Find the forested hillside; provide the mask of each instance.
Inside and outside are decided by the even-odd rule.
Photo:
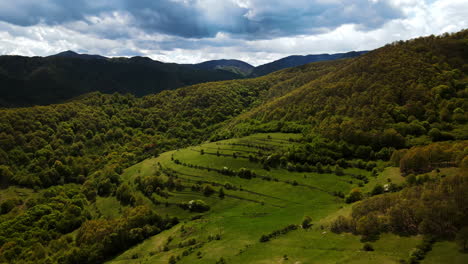
[[[228,130],[246,131],[265,130],[261,128],[256,130],[252,124],[265,123],[272,121],[294,121],[312,127],[314,131],[332,139],[338,139],[357,144],[367,144],[377,148],[390,144],[396,144],[392,147],[402,147],[406,144],[421,144],[433,140],[466,139],[467,103],[466,99],[467,93],[467,30],[451,36],[421,38],[405,42],[393,43],[362,56],[337,63],[329,63],[328,73],[323,74],[285,95],[266,102],[253,110],[238,117],[232,122]],[[299,67],[305,72],[312,71],[315,64]],[[295,79],[305,78],[306,74]],[[278,126],[270,129],[282,129]]]
[[[72,169],[75,180],[80,174],[85,178],[92,170],[86,164],[97,166],[102,163],[87,159],[106,160],[115,155],[134,162],[130,157],[148,156],[164,149],[208,139],[217,128],[221,128],[223,122],[228,121],[226,128],[220,130],[212,138],[223,138],[241,134],[275,131],[317,133],[331,139],[368,147],[367,156],[384,148],[401,148],[442,140],[467,139],[466,125],[467,115],[466,43],[467,31],[448,36],[425,38],[389,45],[358,58],[311,64],[278,72],[272,75],[254,79],[207,83],[140,98],[131,96],[91,94],[68,104],[2,110],[0,138],[2,164],[12,171],[14,182],[32,186],[39,182],[48,185],[57,181],[38,180],[39,175],[47,173],[56,160],[73,167],[80,163],[88,170]]]
[[[55,103],[61,103],[83,94],[93,92],[112,93],[117,92],[123,94],[128,93],[139,96],[157,93],[161,91],[204,82],[236,79],[243,76],[229,71],[213,69],[200,69],[172,63],[164,63],[143,57],[123,58],[115,58],[109,59],[104,57],[66,52],[54,56],[42,57],[0,56],[0,107],[43,105]]]
[[[361,235],[364,241],[374,241],[380,234],[431,235],[430,246],[439,240],[464,238],[467,198],[463,189],[466,184],[468,122],[468,30],[459,33],[428,37],[391,44],[355,58],[314,63],[280,71],[258,78],[204,83],[137,98],[133,95],[90,93],[63,104],[18,108],[0,109],[0,258],[2,263],[101,263],[152,236],[164,233],[165,241],[156,252],[144,252],[150,257],[156,254],[172,264],[186,257],[208,262],[216,258],[219,263],[225,263],[224,252],[240,263],[262,255],[241,255],[255,242],[254,248],[273,250],[282,247],[273,241],[298,229],[298,223],[307,210],[314,218],[305,218],[299,229],[303,232],[314,224],[317,229],[306,236],[315,241],[327,228],[335,232],[353,233],[352,243],[358,243],[354,235]],[[39,88],[42,74],[54,74],[68,68],[81,69],[102,63],[117,65],[131,63],[139,74],[146,69],[151,75],[158,71],[155,62],[144,58],[97,60],[50,58],[50,65],[43,68],[43,59],[14,58],[22,66],[4,69],[0,63],[0,77],[9,82],[29,83],[20,80],[27,70],[39,68],[34,74]],[[248,210],[265,212],[260,215],[247,216],[236,211],[246,221],[242,230],[250,244],[244,245],[232,236],[236,253],[217,243],[218,254],[203,258],[203,253],[195,253],[199,247],[231,235],[228,227],[219,231],[217,221],[230,221],[233,211],[223,211],[245,203],[252,205]],[[188,240],[198,225],[207,221],[206,216],[217,228],[208,240]],[[189,147],[200,143],[254,134],[261,132],[295,133],[256,136]],[[399,219],[408,200],[417,215],[402,224]],[[250,225],[251,218],[270,217],[275,221],[262,223],[262,230]],[[106,74],[96,70],[91,77],[100,80],[95,85],[107,83]],[[88,82],[86,73],[76,72],[66,78]],[[457,216],[452,218],[437,218],[431,213],[444,210]],[[387,166],[397,166],[398,175],[386,178]],[[177,233],[176,245],[164,230]],[[123,261],[140,260],[136,253]],[[123,74],[119,84],[132,81]],[[346,248],[339,235],[332,238]],[[348,248],[339,252],[354,252],[357,248]],[[174,216],[187,222],[181,226]],[[210,203],[199,201],[197,194]],[[261,231],[263,236],[251,238]],[[210,208],[219,215],[210,215]],[[356,203],[341,210],[346,204]]]
[[[191,65],[192,67],[200,69],[211,70],[216,70],[216,69],[229,71],[233,72],[242,76],[249,76],[252,71],[253,71],[255,67],[245,62],[238,60],[228,60],[225,59],[221,60],[213,60]]]
[[[109,94],[116,92],[123,94],[129,93],[138,97],[157,93],[164,90],[169,90],[185,86],[214,81],[229,80],[262,76],[277,70],[317,61],[332,60],[354,57],[359,55],[363,52],[354,52],[330,55],[316,55],[289,57],[273,63],[256,67],[239,60],[214,60],[196,64],[186,64],[164,63],[144,57],[120,58],[109,58],[98,55],[81,54],[71,51],[66,51],[47,57],[0,56],[0,107],[15,107],[63,103],[73,98],[87,93],[98,92]]]

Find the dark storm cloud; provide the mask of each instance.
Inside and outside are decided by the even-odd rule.
[[[48,24],[60,24],[65,22],[81,20],[88,14],[96,14],[105,11],[112,2],[105,0],[97,0],[93,1],[85,0],[6,0],[0,0],[0,20],[14,24],[24,26],[29,26],[37,24],[41,22]]]
[[[238,24],[242,19],[243,10],[230,2],[221,3],[224,1],[212,2],[218,5],[225,5],[230,3],[230,10],[222,10],[228,13],[225,18],[230,17],[235,17],[236,24],[230,28],[223,25],[222,21],[218,21],[220,24],[214,23],[207,18],[205,13],[197,5],[196,1],[177,2],[166,0],[157,1],[147,0],[140,0],[136,1],[124,1],[125,11],[129,12],[135,19],[137,26],[149,32],[158,32],[170,35],[192,38],[197,38],[210,37],[221,31],[234,31],[238,30]]]
[[[130,15],[132,19],[127,26],[138,28],[148,33],[159,33],[186,38],[199,38],[212,37],[221,32],[228,33],[237,38],[248,39],[266,39],[304,34],[315,34],[336,28],[343,24],[351,23],[360,25],[364,29],[371,29],[379,27],[387,21],[401,16],[401,12],[386,1],[348,0],[224,0],[85,0],[19,0],[15,1],[7,0],[0,0],[0,20],[17,25],[28,26],[42,23],[53,25],[76,21],[84,21],[90,25],[86,18],[90,16],[100,16],[106,13],[117,12]],[[118,34],[112,33],[118,29],[109,28],[108,30],[98,32],[107,38],[116,38],[125,36],[120,30]]]

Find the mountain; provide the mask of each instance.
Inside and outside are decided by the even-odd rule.
[[[313,62],[326,61],[347,58],[351,58],[359,56],[368,52],[369,51],[352,51],[352,52],[332,54],[328,54],[310,55],[302,56],[298,55],[290,56],[262,65],[256,67],[251,73],[250,77],[256,77],[266,75],[273,72],[286,68],[299,66]]]
[[[109,58],[98,55],[81,54],[71,51],[66,51],[51,56],[45,57],[0,56],[0,107],[10,107],[53,104],[63,102],[83,94],[96,91],[106,93],[130,93],[137,96],[142,96],[185,86],[212,81],[230,80],[261,75],[284,68],[316,61],[331,60],[356,56],[366,52],[353,52],[341,54],[327,55],[293,56],[268,64],[256,67],[239,60],[214,60],[196,64],[180,64],[159,62],[146,57],[118,58]]]
[[[104,60],[109,59],[106,57],[98,55],[80,54],[70,50],[53,55],[49,56],[50,57],[72,58],[89,59],[87,60],[95,59],[99,59]]]
[[[43,105],[63,102],[77,96],[87,93],[97,91],[105,93],[129,93],[139,96],[155,93],[165,90],[211,81],[226,80],[241,78],[241,75],[229,71],[214,69],[200,69],[172,63],[164,63],[143,57],[123,58],[114,58],[110,59],[96,55],[79,54],[69,51],[52,56],[45,57],[0,56],[0,106],[16,106]]]
[[[199,69],[212,70],[216,69],[230,71],[250,78],[255,77],[263,76],[273,72],[287,68],[299,66],[315,62],[336,60],[338,59],[351,58],[359,56],[368,52],[369,51],[352,51],[352,52],[332,54],[306,55],[307,56],[295,55],[286,57],[266,64],[255,67],[245,62],[237,60],[216,60],[208,61],[197,64],[192,64],[192,66]]]
[[[224,59],[220,60],[213,60],[204,62],[197,64],[193,64],[193,68],[194,67],[198,69],[209,70],[223,70],[230,71],[243,76],[247,76],[252,72],[255,67],[245,62],[238,60],[229,60]]]

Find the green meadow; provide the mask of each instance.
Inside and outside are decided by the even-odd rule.
[[[339,176],[332,173],[306,173],[292,172],[279,168],[263,168],[261,164],[249,160],[248,155],[275,149],[287,150],[294,147],[294,139],[301,136],[297,134],[270,133],[272,134],[257,134],[242,138],[209,143],[164,153],[156,158],[148,159],[124,171],[122,179],[136,190],[135,178],[154,175],[159,170],[170,170],[183,185],[185,189],[168,192],[168,197],[159,197],[157,205],[141,192],[137,192],[138,200],[150,205],[161,215],[177,216],[181,222],[174,227],[148,239],[120,255],[107,263],[171,263],[171,258],[178,263],[358,263],[399,263],[401,259],[406,259],[421,240],[420,236],[402,237],[391,234],[381,235],[380,239],[371,243],[375,251],[364,251],[360,237],[350,234],[335,234],[329,231],[330,221],[340,215],[348,215],[352,207],[333,194],[338,191],[346,194],[352,189],[361,186],[363,190],[370,190],[377,184],[383,184],[387,182],[400,183],[404,181],[397,168],[387,168],[374,177],[368,171],[353,168],[352,173],[365,175],[370,181],[364,185],[361,181],[351,177],[351,173]],[[305,229],[300,227],[274,237],[266,242],[260,242],[261,237],[292,224],[299,226],[306,215],[312,218],[312,227]],[[194,213],[184,210],[176,204],[202,199],[210,206],[210,210],[203,213]],[[226,168],[237,172],[243,168],[254,171],[257,177],[250,179],[224,175],[218,171]],[[116,212],[109,209],[104,209],[104,203],[113,208],[113,202],[99,198],[96,203],[104,215],[111,216]],[[209,196],[189,188],[195,184],[212,186],[215,192]],[[428,256],[427,263],[440,263],[441,258],[454,259],[449,253],[435,255],[439,258]],[[448,253],[453,245],[449,244],[441,246],[436,244],[436,250]],[[225,194],[223,198],[219,198],[219,191],[222,187]],[[460,255],[465,261],[467,255]]]

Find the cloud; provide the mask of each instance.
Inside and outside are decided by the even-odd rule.
[[[90,17],[108,16],[117,13],[122,17],[128,17],[129,25],[140,29],[148,33],[158,33],[188,38],[202,38],[213,37],[221,32],[228,33],[238,38],[253,39],[269,39],[277,37],[305,34],[315,34],[334,29],[341,25],[350,23],[360,25],[364,29],[372,29],[380,26],[387,21],[401,17],[402,13],[397,6],[393,5],[388,1],[350,0],[297,0],[293,1],[275,0],[140,0],[44,0],[40,1],[32,0],[18,0],[14,1],[2,0],[0,4],[0,20],[13,24],[23,26],[30,26],[39,24],[56,25],[80,21],[91,24]]]
[[[87,14],[98,13],[103,11],[109,1],[98,0],[92,5],[92,1],[84,0],[43,0],[39,1],[31,0],[16,0],[12,1],[8,0],[0,0],[0,20],[11,23],[16,25],[27,26],[35,25],[42,22],[52,25],[53,24],[60,24],[65,22],[81,20]]]
[[[468,28],[468,0],[438,0],[434,1],[412,0],[360,0],[354,1],[332,0],[296,0],[292,1],[264,0],[163,0],[159,1],[139,0],[90,1],[86,0],[74,0],[82,6],[81,11],[67,17],[59,15],[59,11],[42,12],[39,7],[31,12],[31,18],[23,23],[5,19],[6,9],[14,16],[14,9],[25,8],[33,2],[25,0],[8,1],[0,0],[0,54],[48,55],[70,49],[85,53],[100,54],[107,56],[128,56],[141,55],[168,62],[193,63],[213,59],[230,58],[244,60],[255,65],[266,63],[293,54],[307,54],[330,53],[374,49],[397,40],[404,40],[424,35],[452,32]],[[40,5],[58,6],[53,10],[59,10],[68,1],[42,0]]]

